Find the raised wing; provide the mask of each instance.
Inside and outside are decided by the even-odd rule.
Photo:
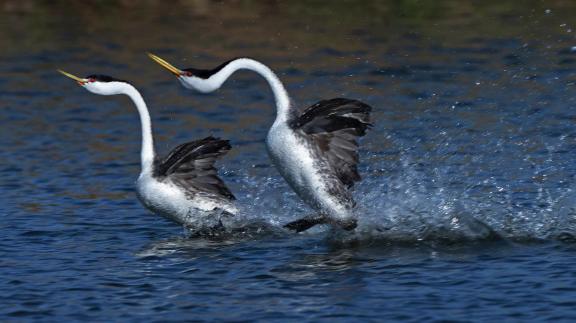
[[[290,126],[296,131],[300,131],[322,157],[326,158],[329,165],[341,182],[349,188],[353,186],[355,182],[361,179],[357,171],[358,157],[358,143],[357,138],[365,135],[367,129],[371,127],[370,118],[371,107],[360,101],[342,98],[321,101],[307,108],[296,118],[290,122]]]
[[[171,153],[164,158],[155,162],[154,176],[161,178],[169,178],[175,183],[183,188],[192,195],[199,194],[204,194],[213,195],[232,200],[236,199],[223,182],[218,176],[214,164],[217,159],[228,152],[231,148],[228,140],[222,140],[211,136],[203,139],[182,144],[173,149]]]

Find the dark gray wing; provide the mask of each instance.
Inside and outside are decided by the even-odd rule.
[[[289,122],[292,129],[301,133],[318,153],[326,159],[329,166],[343,184],[350,188],[361,178],[357,171],[358,157],[358,138],[365,135],[367,129],[371,127],[370,118],[371,107],[360,101],[342,98],[321,101],[307,108],[297,117]]]
[[[217,171],[214,166],[216,159],[228,152],[231,148],[228,140],[222,140],[211,136],[203,139],[182,144],[173,149],[165,158],[157,160],[154,166],[154,176],[158,178],[168,178],[175,183],[183,188],[190,194],[206,193],[232,200],[236,199],[221,179],[217,176]]]

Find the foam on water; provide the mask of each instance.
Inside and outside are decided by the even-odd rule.
[[[363,144],[367,146],[361,154],[361,173],[364,179],[356,185],[355,191],[358,207],[359,226],[353,234],[333,236],[347,240],[353,239],[362,240],[379,239],[400,241],[505,239],[516,240],[555,240],[572,241],[576,235],[576,197],[566,173],[570,161],[565,159],[573,144],[566,135],[517,139],[522,135],[502,136],[497,133],[477,135],[464,132],[442,132],[430,137],[424,148],[391,136],[386,137],[398,147],[392,155],[380,152],[376,153],[369,134]],[[300,200],[274,171],[265,172],[265,177],[246,170],[249,166],[245,165],[228,173],[242,209],[241,214],[228,224],[236,229],[259,222],[281,232],[283,224],[314,212]],[[307,234],[324,234],[331,231],[324,225],[310,230]],[[467,147],[470,141],[476,141],[476,147]]]
[[[542,239],[572,240],[576,235],[576,199],[571,188],[553,191],[537,184],[528,203],[521,203],[526,197],[515,197],[519,192],[500,186],[493,178],[475,183],[467,183],[463,190],[457,176],[447,177],[453,170],[426,169],[404,157],[396,174],[389,177],[381,175],[377,161],[370,166],[362,181],[357,184],[355,195],[358,205],[357,212],[360,226],[351,234],[336,233],[327,226],[318,226],[303,234],[314,235],[330,233],[331,239],[354,240],[370,240],[379,239],[405,242],[433,240],[457,241],[495,239],[527,240]],[[281,227],[290,221],[315,212],[300,201],[279,176],[258,178],[239,169],[235,174],[237,196],[241,211],[237,216],[224,220],[229,233],[209,238],[215,240],[255,238],[272,234],[283,235],[287,238],[294,234]],[[460,185],[450,185],[455,181]]]

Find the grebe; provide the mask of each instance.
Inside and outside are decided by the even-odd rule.
[[[126,81],[103,75],[90,75],[85,78],[81,78],[60,70],[59,72],[76,81],[80,86],[93,93],[101,95],[127,95],[134,103],[139,113],[142,131],[141,164],[141,172],[136,183],[137,195],[142,204],[150,210],[192,230],[211,230],[215,228],[222,229],[222,217],[236,214],[238,210],[234,203],[235,198],[217,174],[214,164],[217,159],[228,152],[231,147],[228,141],[210,136],[200,140],[185,143],[176,147],[165,158],[157,158],[154,149],[150,115],[147,107],[140,93],[136,88]]]
[[[275,97],[277,111],[276,118],[266,137],[267,149],[272,161],[280,173],[299,196],[309,205],[319,212],[319,216],[311,216],[289,223],[285,227],[300,232],[318,224],[328,223],[337,225],[349,231],[356,227],[357,221],[354,211],[355,205],[351,192],[354,183],[362,179],[357,171],[358,157],[358,137],[364,136],[367,129],[371,127],[370,118],[371,106],[359,101],[343,98],[323,100],[305,109],[299,113],[293,105],[284,86],[276,75],[266,65],[249,58],[237,58],[226,62],[211,70],[206,70],[191,68],[179,69],[157,56],[149,53],[149,57],[175,75],[184,87],[206,93],[217,90],[236,70],[245,69],[253,71],[264,77],[269,84]]]

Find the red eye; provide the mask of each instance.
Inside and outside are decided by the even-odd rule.
[[[192,72],[188,71],[186,71],[185,74],[185,76],[190,77],[192,76]]]
[[[96,81],[94,78],[91,78],[87,81],[91,83],[92,83]]]

